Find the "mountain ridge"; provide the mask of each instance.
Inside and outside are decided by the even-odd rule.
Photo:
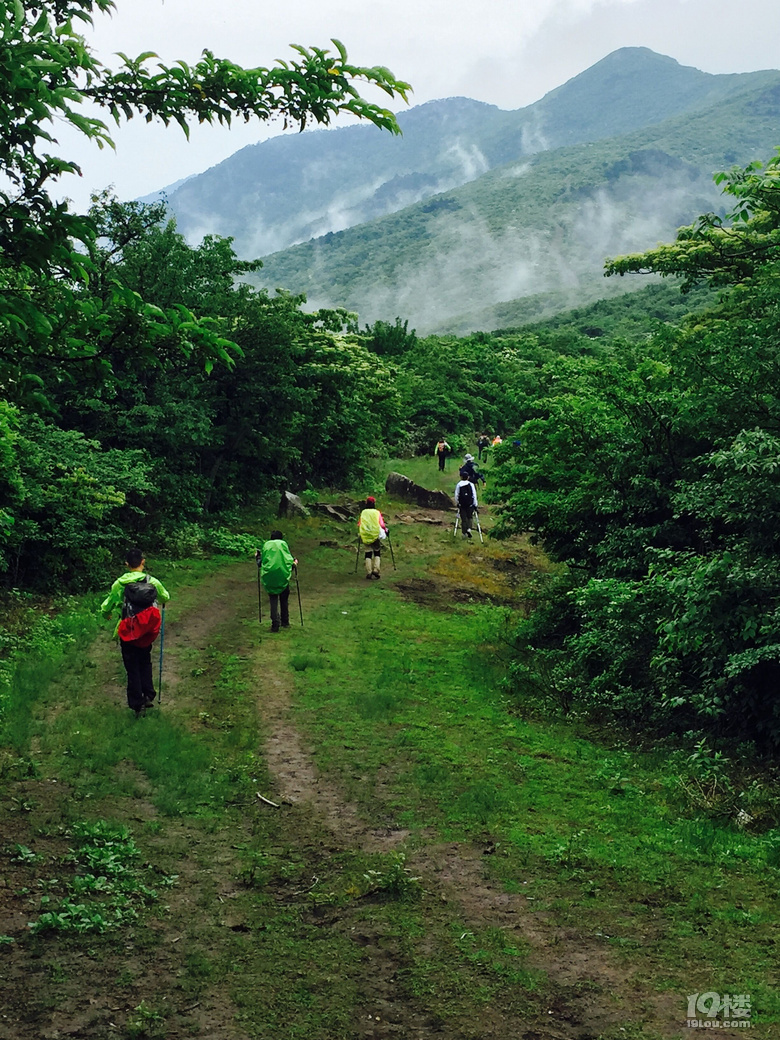
[[[254,258],[391,213],[472,180],[509,161],[568,144],[601,139],[659,122],[678,111],[699,107],[771,72],[714,75],[690,68],[646,48],[620,48],[527,107],[511,111],[471,99],[456,97],[427,102],[397,115],[404,134],[400,140],[369,126],[361,125],[276,137],[245,148],[169,192],[168,203],[181,231],[191,241],[211,233],[232,237],[239,256]]]
[[[767,157],[780,141],[780,71],[713,75],[680,63],[644,47],[616,50],[527,107],[512,111],[463,97],[434,100],[399,114],[403,139],[364,125],[281,136],[247,147],[173,191],[168,202],[181,230],[191,241],[209,232],[232,237],[239,256],[265,260],[255,284],[307,293],[310,307],[337,306],[358,312],[362,321],[403,317],[423,331],[478,328],[493,314],[522,313],[528,306],[512,302],[534,298],[535,313],[574,306],[625,290],[629,283],[603,283],[604,256],[644,250],[674,237],[677,227],[723,204],[711,180],[714,170]]]
[[[549,295],[560,306],[571,306],[622,290],[621,282],[603,282],[603,258],[642,250],[673,238],[677,228],[709,210],[723,211],[723,200],[712,180],[713,171],[770,155],[780,135],[780,71],[764,87],[743,92],[730,99],[615,138],[547,151],[488,171],[478,179],[406,209],[264,258],[264,267],[257,275],[258,284],[271,289],[281,286],[308,293],[310,306],[344,306],[368,321],[400,315],[426,332],[452,327],[455,318],[460,329],[468,331],[468,315],[520,297]]]

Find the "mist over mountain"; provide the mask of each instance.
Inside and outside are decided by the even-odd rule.
[[[775,70],[735,75],[709,75],[643,48],[623,48],[527,107],[513,112],[460,97],[431,102],[399,114],[404,137],[396,139],[368,125],[277,138],[243,149],[217,166],[169,190],[169,205],[182,232],[192,241],[209,232],[231,236],[241,257],[265,257],[258,284],[307,292],[310,306],[345,306],[358,312],[362,321],[404,316],[420,329],[485,327],[494,306],[531,295],[554,310],[628,288],[600,277],[604,257],[644,249],[671,238],[678,226],[721,204],[711,176],[716,169],[769,157],[780,140],[780,72]]]
[[[388,214],[467,182],[508,161],[566,145],[600,140],[656,123],[675,114],[708,106],[740,88],[760,85],[772,72],[713,77],[644,48],[623,48],[527,107],[513,112],[461,97],[430,102],[398,114],[403,136],[399,139],[368,125],[282,136],[245,148],[213,168],[165,189],[180,230],[193,242],[209,232],[234,237],[237,252],[248,259]]]

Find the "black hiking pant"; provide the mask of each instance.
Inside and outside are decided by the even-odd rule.
[[[280,594],[269,593],[270,608],[272,625],[271,628],[273,632],[279,631],[281,614],[281,627],[289,627],[289,600],[290,590],[288,585]]]
[[[153,682],[152,663],[151,656],[152,646],[140,647],[131,642],[120,641],[123,662],[127,675],[127,701],[130,708],[136,711],[142,710],[146,704],[154,700],[156,695]]]
[[[446,453],[444,452],[437,453],[438,461],[438,465],[439,471],[444,471],[445,469]]]
[[[465,537],[471,538],[471,532],[473,524],[473,518],[475,510],[473,506],[464,505],[459,507],[459,511],[461,522],[462,535]]]

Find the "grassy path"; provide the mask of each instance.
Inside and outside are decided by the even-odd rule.
[[[352,531],[331,521],[303,520],[283,526],[299,558],[304,622],[274,636],[258,625],[255,563],[193,564],[161,575],[174,593],[166,628],[166,672],[162,708],[137,721],[123,707],[117,651],[105,639],[63,671],[31,704],[30,745],[3,758],[1,934],[2,1040],[166,1038],[343,1040],[400,1037],[650,1040],[683,1036],[689,993],[746,993],[766,1019],[777,1014],[777,870],[771,837],[746,835],[692,815],[681,799],[676,763],[601,746],[559,723],[542,725],[518,715],[497,682],[502,671],[501,610],[487,602],[519,603],[534,560],[525,545],[464,545],[401,503],[388,503],[398,570],[384,557],[382,583],[355,577]],[[90,839],[104,855],[98,866],[80,850],[85,822],[107,821],[111,830]],[[119,864],[123,889],[109,894],[85,878],[111,876]],[[60,915],[56,926],[30,934],[25,925],[48,909]],[[434,486],[440,479],[426,459],[411,476]],[[771,1038],[773,1025],[755,1025],[750,1035]]]

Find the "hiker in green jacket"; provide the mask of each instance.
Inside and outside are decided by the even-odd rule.
[[[271,536],[255,554],[261,569],[260,579],[269,596],[271,617],[271,632],[278,633],[281,627],[289,628],[289,586],[293,569],[297,567],[298,561],[293,556],[280,530],[271,531]]]
[[[120,615],[113,634],[119,641],[123,662],[127,675],[127,705],[138,714],[151,705],[156,697],[153,681],[151,654],[151,648],[159,630],[160,615],[157,603],[170,601],[170,595],[161,583],[145,571],[146,562],[142,550],[132,547],[126,554],[126,571],[114,582],[108,595],[101,605],[101,612],[107,619],[120,607]],[[151,605],[138,612],[135,617],[139,623],[136,627],[129,624],[128,613],[132,614],[132,607],[128,610],[127,586],[147,583],[155,588],[156,596]]]

